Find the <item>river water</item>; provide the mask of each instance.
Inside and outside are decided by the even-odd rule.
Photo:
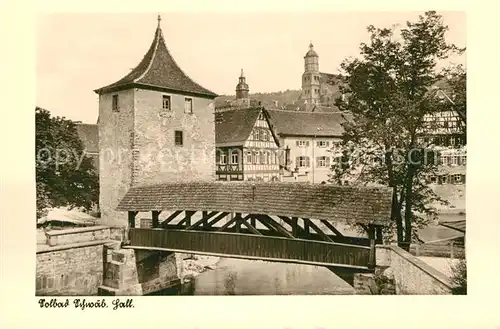
[[[154,295],[312,295],[337,295],[354,294],[353,288],[347,283],[326,268],[317,266],[296,264],[278,263],[250,260],[223,258],[217,263],[217,269],[209,270],[200,274],[191,281],[180,286],[155,293]]]

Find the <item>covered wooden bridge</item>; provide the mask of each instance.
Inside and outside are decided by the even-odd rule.
[[[389,189],[379,188],[302,184],[298,183],[198,182],[194,183],[171,183],[148,186],[132,187],[121,201],[116,210],[128,212],[129,227],[128,232],[128,248],[152,249],[250,259],[300,263],[326,266],[330,268],[360,272],[373,270],[375,266],[375,244],[382,242],[382,227],[390,222],[392,193]],[[357,223],[366,230],[368,238],[345,236],[335,228],[335,223]],[[140,212],[151,212],[152,228],[136,228],[136,215]]]

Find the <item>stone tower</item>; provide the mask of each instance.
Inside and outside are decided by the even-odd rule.
[[[236,99],[247,99],[249,96],[249,87],[247,83],[246,84],[246,79],[243,72],[243,69],[241,69],[241,74],[239,78],[239,82],[236,87]]]
[[[320,100],[320,82],[319,61],[319,57],[315,51],[312,43],[309,44],[309,50],[304,57],[305,68],[304,72],[302,76],[302,90],[301,99],[305,101],[308,104],[319,104]]]
[[[140,63],[124,77],[116,82],[95,90],[99,97],[99,111],[100,185],[100,198],[101,220],[104,225],[121,226],[127,225],[127,215],[114,210],[130,186],[156,184],[164,182],[197,180],[215,180],[215,146],[214,99],[218,95],[201,86],[188,77],[177,64],[167,48],[160,25],[160,16],[152,44]]]

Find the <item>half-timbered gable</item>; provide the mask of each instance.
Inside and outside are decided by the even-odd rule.
[[[279,142],[270,127],[269,120],[267,113],[264,108],[258,107],[252,108],[240,109],[216,113],[216,161],[217,167],[216,172],[218,180],[261,180],[265,181],[280,180],[279,175],[279,165],[278,161],[279,153]]]

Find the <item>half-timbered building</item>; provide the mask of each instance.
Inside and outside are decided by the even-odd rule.
[[[269,118],[266,110],[261,107],[251,107],[253,108],[227,110],[216,113],[215,121],[216,125],[216,174],[217,180],[237,181],[246,180],[280,181],[279,168],[279,142],[270,127]]]

